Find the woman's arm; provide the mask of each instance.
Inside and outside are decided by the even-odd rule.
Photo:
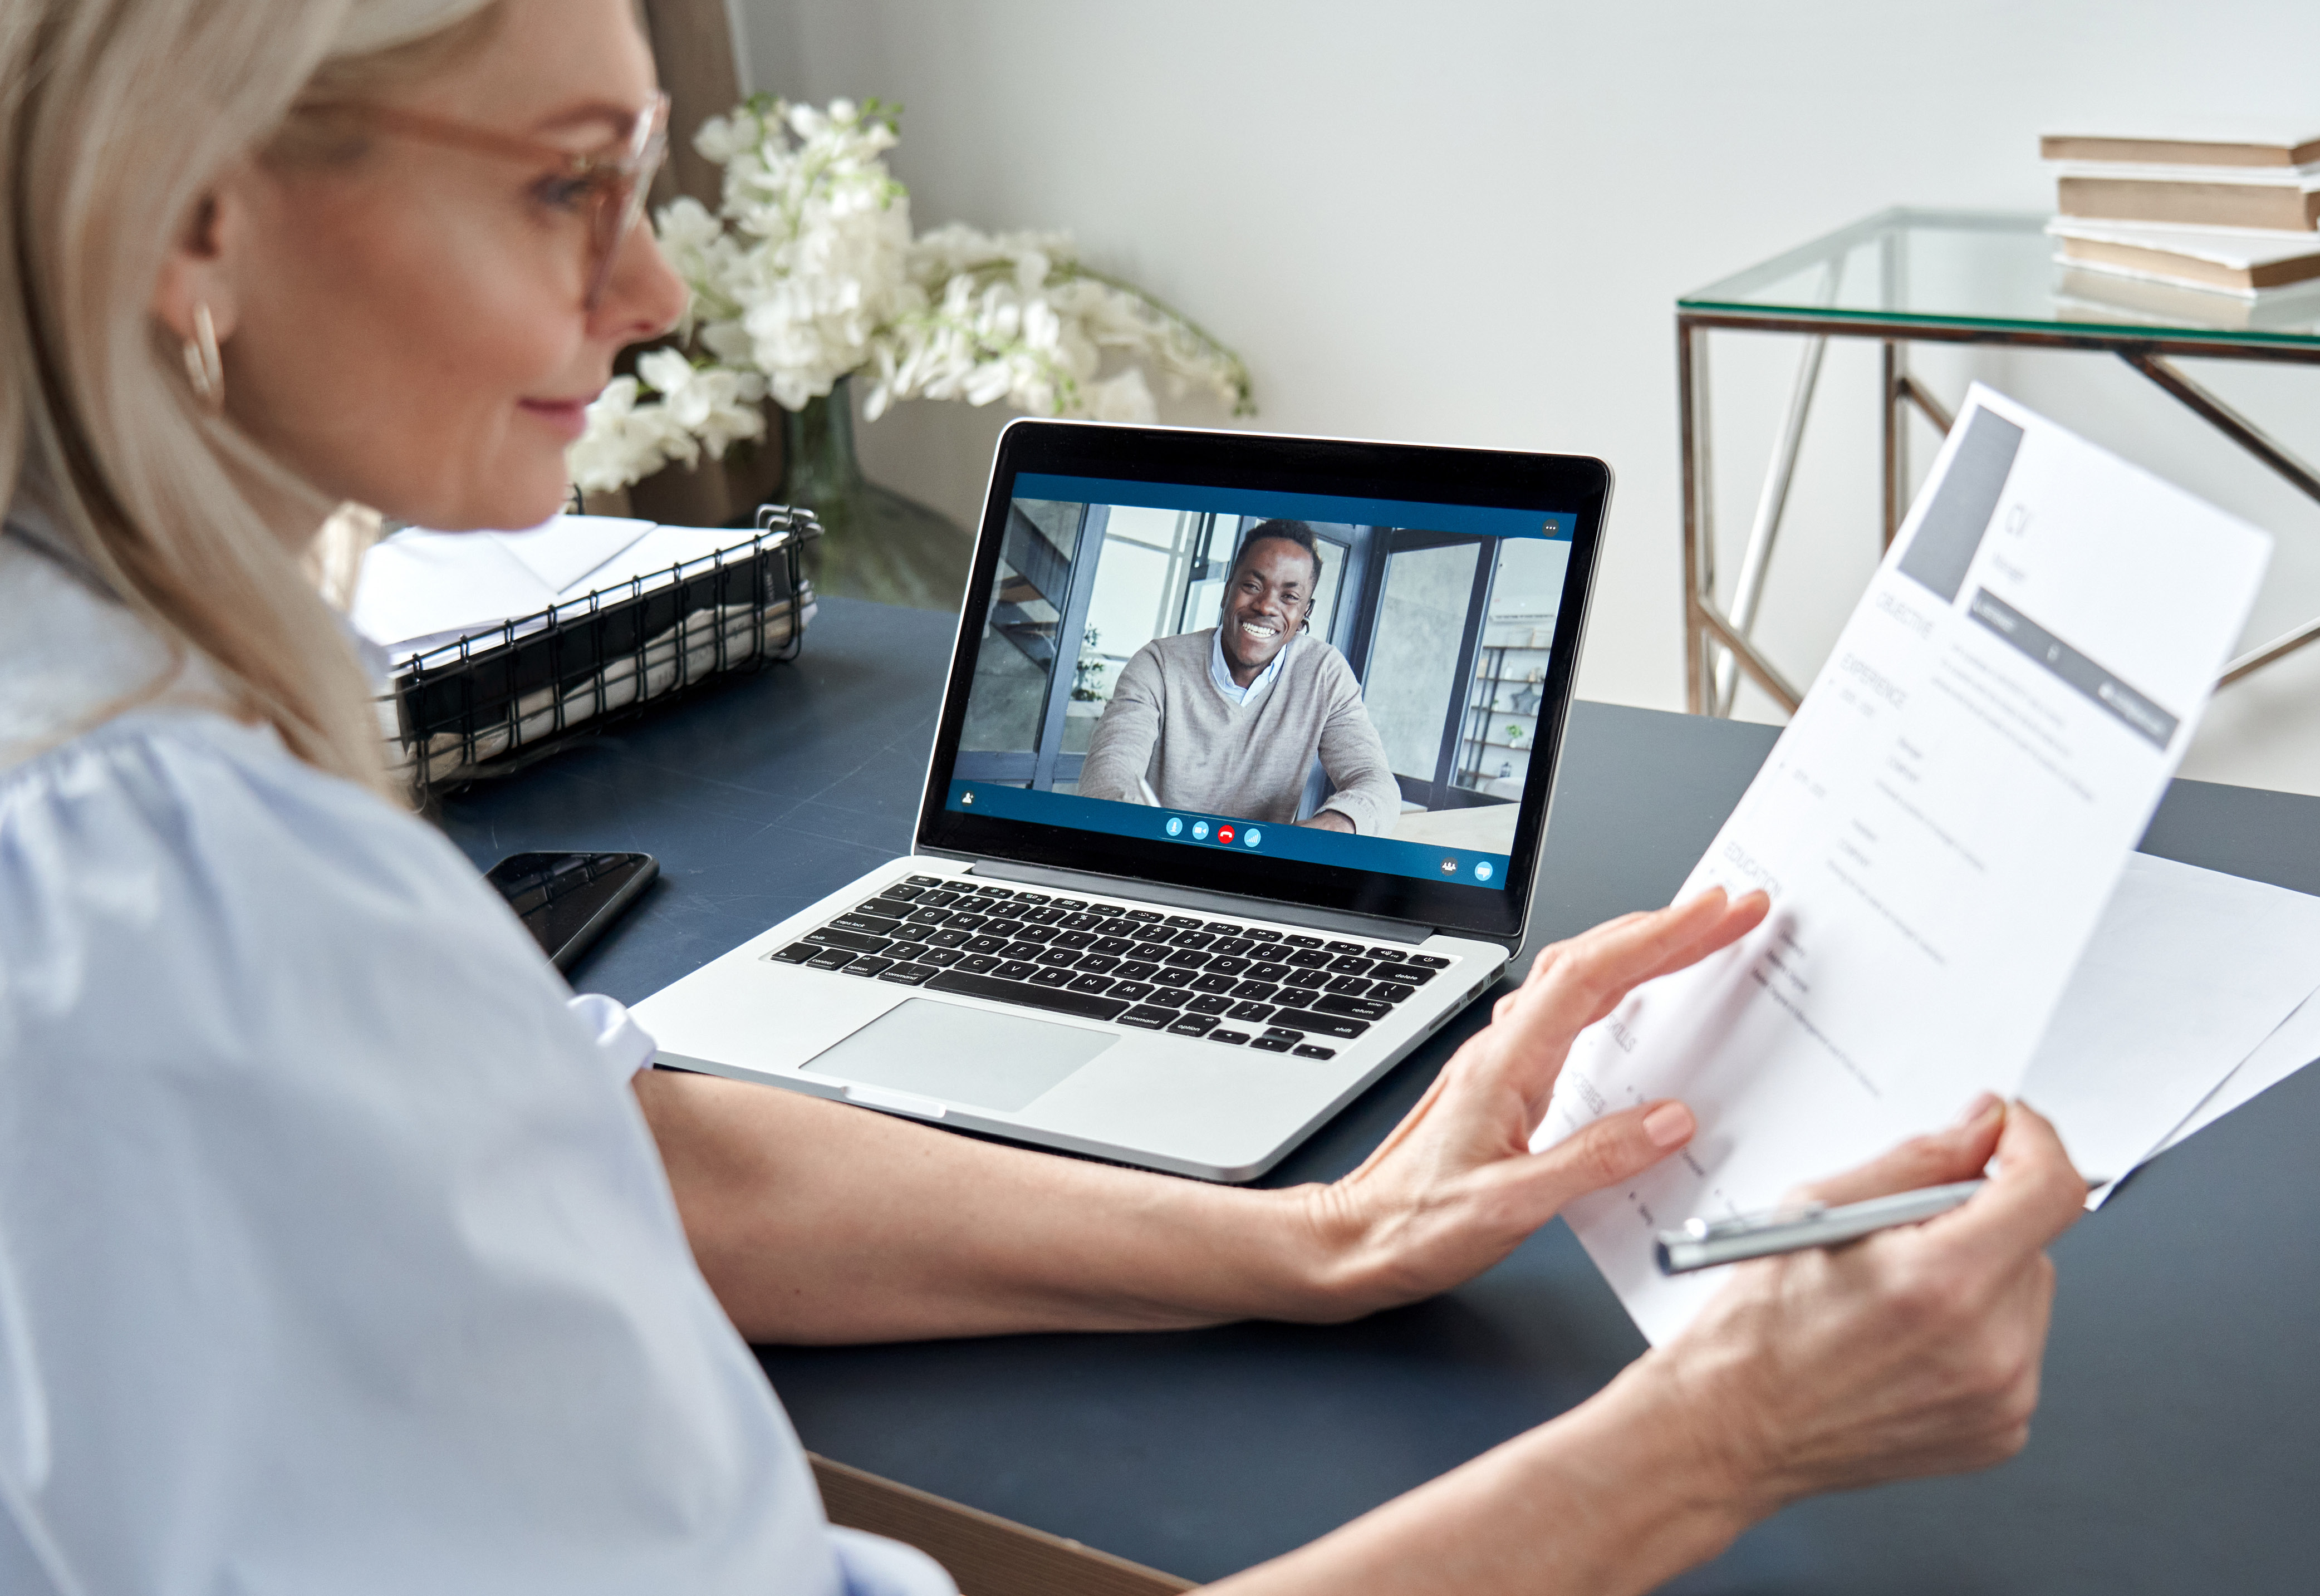
[[[1716,891],[1687,904],[1614,922],[1543,952],[1524,986],[1500,1000],[1494,1023],[1461,1048],[1417,1107],[1361,1168],[1338,1183],[1277,1191],[1240,1190],[1085,1163],[963,1138],[847,1105],[702,1075],[647,1071],[636,1083],[702,1269],[743,1334],[758,1341],[841,1342],[1043,1330],[1164,1328],[1253,1317],[1336,1321],[1445,1290],[1493,1265],[1576,1195],[1644,1170],[1689,1138],[1693,1121],[1680,1104],[1650,1105],[1607,1118],[1543,1154],[1527,1150],[1572,1038],[1642,981],[1689,964],[1746,932],[1765,911],[1761,894],[1731,905]]]
[[[1646,1590],[1719,1552],[1746,1527],[1807,1494],[1989,1466],[2021,1450],[2035,1401],[2053,1279],[2044,1247],[2081,1212],[2085,1191],[2048,1123],[2025,1109],[2007,1116],[1993,1098],[1951,1131],[1917,1140],[1814,1193],[1844,1202],[1978,1174],[1995,1149],[1999,1165],[1989,1185],[1964,1208],[1923,1226],[1881,1233],[1850,1247],[1748,1265],[1683,1337],[1639,1360],[1589,1402],[1295,1552],[1213,1587],[1223,1596],[1337,1596],[1341,1592],[1620,1596]]]

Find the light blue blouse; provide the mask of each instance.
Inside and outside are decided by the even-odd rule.
[[[953,1588],[920,1554],[827,1527],[805,1457],[758,1366],[697,1272],[630,1081],[651,1044],[609,999],[576,999],[473,867],[429,826],[289,757],[272,735],[219,714],[200,667],[180,668],[128,614],[16,537],[0,538],[0,1591],[59,1596],[453,1591],[925,1595]]]

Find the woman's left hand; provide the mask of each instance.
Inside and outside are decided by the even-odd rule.
[[[1330,1318],[1347,1318],[1445,1290],[1491,1267],[1577,1196],[1633,1177],[1689,1142],[1696,1125],[1688,1108],[1672,1099],[1606,1116],[1543,1152],[1529,1151],[1572,1043],[1581,1030],[1609,1014],[1635,987],[1721,949],[1762,922],[1770,902],[1760,892],[1731,902],[1719,888],[1656,912],[1630,914],[1542,950],[1521,986],[1497,1002],[1491,1024],[1461,1047],[1410,1113],[1360,1167],[1337,1183],[1300,1192],[1329,1268],[1322,1286]]]

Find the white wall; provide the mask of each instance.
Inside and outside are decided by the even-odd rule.
[[[917,222],[1074,228],[1089,257],[1183,307],[1248,357],[1265,428],[1600,454],[1620,480],[1580,691],[1615,702],[1681,708],[1677,446],[1672,303],[1676,295],[1892,203],[2044,209],[2052,188],[2035,157],[2041,130],[2236,125],[2246,117],[2320,130],[2320,6],[2256,0],[1902,5],[1817,0],[1751,6],[1680,0],[1645,5],[1222,0],[734,0],[755,86],[800,98],[876,95],[908,106],[894,169],[911,186]],[[1953,403],[1975,375],[2275,531],[2282,543],[2252,635],[2320,612],[2320,511],[2113,358],[1935,349],[1917,363]],[[1833,345],[1759,636],[1794,678],[1816,667],[1875,558],[1878,505],[1874,346]],[[2320,650],[2219,700],[2186,774],[2320,793]],[[1715,349],[1720,528],[1735,561],[1795,358],[1792,343],[1735,333]],[[872,474],[972,523],[998,416],[920,404],[864,431]],[[2196,374],[2309,458],[2320,459],[2320,369],[2202,364]],[[1211,422],[1216,413],[1185,405],[1167,419]]]

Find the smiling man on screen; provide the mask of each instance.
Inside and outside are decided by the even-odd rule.
[[[1322,572],[1313,531],[1304,522],[1275,520],[1251,528],[1233,565],[1219,627],[1153,640],[1128,660],[1092,736],[1080,783],[1081,796],[1141,803],[1146,781],[1163,806],[1280,823],[1294,822],[1312,762],[1319,757],[1332,790],[1305,825],[1366,835],[1388,834],[1400,809],[1400,790],[1353,672],[1337,650],[1305,630]]]

